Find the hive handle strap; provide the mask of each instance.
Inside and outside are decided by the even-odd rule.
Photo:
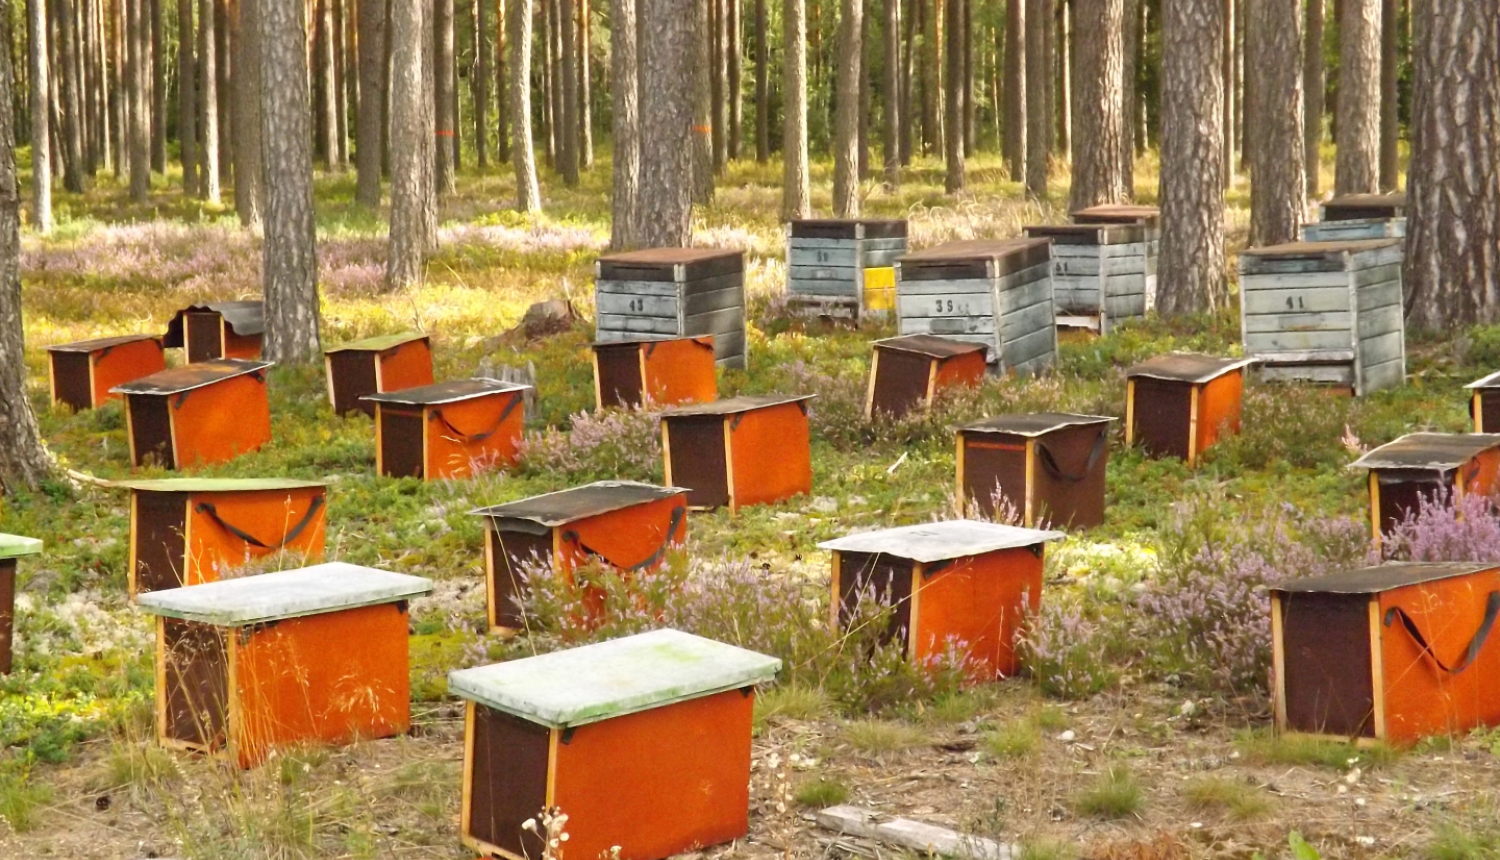
[[[447,420],[440,408],[433,411],[431,420],[436,420],[442,423],[445,428],[466,443],[472,444],[486,440],[499,430],[515,407],[521,403],[524,397],[523,393],[518,392],[502,412],[490,429],[482,433],[472,435],[463,433]]]
[[[1445,673],[1456,675],[1462,672],[1473,663],[1486,641],[1500,612],[1500,591],[1491,591],[1487,598],[1484,618],[1478,630],[1471,640],[1462,658],[1456,665],[1449,667],[1440,659],[1420,631],[1411,617],[1400,607],[1394,607],[1385,612],[1384,625],[1391,626],[1398,618],[1405,629],[1423,652],[1430,656],[1434,663]]]
[[[1106,447],[1107,429],[1100,432],[1081,473],[1075,474],[1068,473],[1063,470],[1050,449],[1042,442],[1036,443],[1041,455],[1041,462],[1049,474],[1060,480],[1076,483],[1085,480],[1097,464]]]
[[[280,541],[274,544],[269,544],[227,522],[220,516],[212,503],[201,502],[194,506],[195,512],[205,514],[223,529],[248,544],[268,550],[277,550],[296,540],[305,529],[309,526],[324,503],[323,497],[319,496],[313,499],[304,517],[286,533]]]
[[[658,549],[641,562],[627,566],[617,565],[605,556],[582,542],[576,531],[570,530],[564,532],[563,537],[577,546],[585,553],[626,572],[634,572],[649,568],[661,560],[680,529],[685,513],[686,507],[674,508],[666,535]]]

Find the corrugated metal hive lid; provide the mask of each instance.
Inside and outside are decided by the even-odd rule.
[[[729,415],[789,403],[797,403],[812,399],[817,395],[746,395],[707,403],[683,405],[666,410],[661,414],[663,418],[702,415]]]
[[[1066,537],[1062,532],[1032,529],[974,520],[951,520],[863,532],[818,544],[820,548],[834,551],[885,554],[925,564],[1020,547],[1027,547]]]
[[[574,521],[686,493],[686,489],[660,486],[630,481],[599,481],[591,484],[527,498],[508,503],[476,509],[470,513],[496,520],[523,520],[550,528],[566,524]]]
[[[0,559],[12,559],[22,556],[33,555],[41,553],[43,548],[43,543],[40,539],[4,533],[0,533]]]
[[[1228,358],[1192,353],[1173,353],[1155,357],[1133,366],[1126,371],[1127,377],[1146,377],[1190,383],[1205,383],[1234,370],[1255,364],[1256,358]]]
[[[193,390],[244,375],[261,373],[274,364],[270,362],[235,359],[213,359],[163,371],[114,387],[111,391],[124,394],[157,395],[169,395]]]
[[[146,480],[122,480],[110,482],[110,485],[143,492],[180,492],[184,493],[281,491],[298,489],[325,488],[327,484],[322,482],[283,478],[171,478]]]
[[[1109,423],[1118,420],[1112,417],[1050,412],[994,416],[965,424],[957,428],[960,432],[971,433],[1017,435],[1027,437],[1040,436],[1066,427]]]
[[[529,390],[533,386],[482,378],[473,378],[450,381],[412,388],[363,396],[361,400],[402,405],[438,405],[466,400],[493,394]]]
[[[431,336],[417,332],[409,332],[400,334],[377,336],[347,343],[325,350],[325,354],[330,354],[348,351],[383,352],[404,344],[416,341],[428,341]]]
[[[1241,251],[1241,255],[1275,257],[1326,257],[1402,245],[1404,240],[1397,238],[1381,238],[1317,242],[1306,242],[1300,241],[1246,249]]]
[[[934,335],[922,334],[893,337],[875,341],[874,346],[879,348],[904,352],[935,358],[946,358],[978,352],[987,353],[988,347],[984,344],[962,341]]]
[[[1483,451],[1500,446],[1500,434],[1412,433],[1370,451],[1351,464],[1349,468],[1382,469],[1452,469],[1462,465]]]
[[[1291,580],[1273,585],[1270,590],[1279,593],[1373,594],[1401,587],[1420,584],[1468,575],[1496,568],[1498,564],[1477,562],[1447,562],[1443,563],[1393,563],[1313,577]]]
[[[450,672],[449,691],[455,695],[554,729],[582,725],[757,684],[772,679],[781,667],[780,659],[671,629],[659,630],[514,661]]]
[[[163,338],[161,334],[129,334],[55,345],[46,347],[48,352],[81,353],[90,353],[102,351],[126,344],[144,341],[155,341],[160,345]]]
[[[265,329],[263,300],[254,300],[219,302],[191,305],[177,312],[169,323],[163,344],[168,347],[179,348],[184,346],[183,327],[185,315],[191,312],[214,312],[222,316],[234,334],[243,336],[263,334]]]
[[[159,615],[221,626],[238,626],[396,602],[427,594],[433,588],[429,579],[337,562],[332,562],[299,569],[222,580],[185,587],[150,592],[139,596],[136,602],[146,611]]]

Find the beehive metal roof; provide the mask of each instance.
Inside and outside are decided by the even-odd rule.
[[[882,339],[874,342],[874,346],[884,349],[900,351],[935,358],[946,358],[978,352],[987,353],[988,347],[984,344],[963,341],[929,334],[916,334]]]
[[[1324,242],[1309,242],[1301,241],[1244,249],[1240,254],[1255,257],[1326,257],[1378,249],[1402,244],[1403,240],[1398,238],[1381,238],[1379,239],[1361,239]]]
[[[973,520],[951,520],[858,533],[818,544],[820,548],[833,551],[884,554],[925,564],[988,553],[1006,549],[1031,546],[1065,537],[1062,532],[1040,530]]]
[[[723,415],[734,414],[777,405],[806,401],[811,399],[817,395],[772,395],[744,395],[728,399],[705,403],[684,405],[665,410],[662,414],[663,418],[671,417],[701,415]]]
[[[321,482],[283,478],[171,478],[165,479],[112,481],[109,485],[144,492],[177,492],[188,493],[211,492],[241,492],[274,491],[314,488],[325,488],[328,484]]]
[[[1291,580],[1273,585],[1270,591],[1282,593],[1372,594],[1402,587],[1462,576],[1493,569],[1500,565],[1491,563],[1475,562],[1408,563],[1387,564],[1313,577]]]
[[[171,368],[115,387],[110,391],[125,394],[154,395],[169,395],[193,390],[247,374],[257,374],[272,366],[271,362],[236,359],[213,359],[176,368]]]
[[[416,341],[430,341],[430,335],[414,332],[378,336],[346,343],[325,350],[326,354],[350,351],[375,352],[383,352],[404,344]]]
[[[1482,452],[1500,445],[1500,434],[1413,433],[1408,434],[1368,452],[1353,463],[1349,468],[1382,469],[1432,469],[1447,470],[1461,466]]]
[[[243,336],[263,334],[265,329],[263,300],[219,302],[191,305],[177,312],[169,323],[164,339],[164,346],[177,348],[184,347],[184,316],[191,312],[215,312],[221,316],[234,334]]]
[[[1023,228],[1026,236],[1047,238],[1060,245],[1110,245],[1140,243],[1146,241],[1146,225],[1139,223],[1120,224],[1116,223],[1077,223],[1058,225],[1030,225]]]
[[[630,481],[601,481],[582,486],[531,497],[504,504],[480,508],[470,512],[493,521],[519,520],[550,528],[644,503],[655,501],[686,493],[686,489],[660,486]]]
[[[969,433],[1017,435],[1027,437],[1040,436],[1065,427],[1083,425],[1102,424],[1118,420],[1112,417],[1050,412],[994,416],[962,425],[957,428],[960,432]]]
[[[50,352],[75,353],[89,353],[105,351],[121,345],[143,341],[155,341],[160,347],[163,337],[159,334],[129,334],[55,345],[45,347]]]
[[[42,551],[43,543],[40,539],[10,534],[0,533],[0,559],[11,559],[23,556],[38,554]]]
[[[1500,387],[1500,372],[1495,372],[1465,386],[1466,388],[1471,389],[1489,388]]]
[[[1127,377],[1145,377],[1191,383],[1205,383],[1234,370],[1254,364],[1255,358],[1227,358],[1191,353],[1173,353],[1155,357],[1130,367],[1126,372]]]
[[[707,248],[649,248],[634,251],[603,255],[597,259],[595,268],[597,278],[609,280],[640,280],[685,282],[742,272],[744,268],[744,253],[737,249]]]
[[[396,602],[429,593],[432,587],[429,579],[337,562],[333,562],[297,569],[218,581],[152,592],[137,597],[138,606],[153,614],[220,626],[238,626]]]
[[[951,241],[926,249],[908,253],[899,258],[900,262],[916,264],[979,260],[996,260],[1037,251],[1038,247],[1045,251],[1047,241],[1042,239],[1013,238],[1009,239],[976,239]]]
[[[906,220],[849,219],[801,219],[790,221],[790,235],[795,238],[819,238],[842,239],[869,238],[905,238],[908,234]]]
[[[772,679],[782,666],[780,659],[672,629],[659,630],[508,662],[450,672],[449,693],[554,729],[582,725],[757,684]]]
[[[1160,221],[1160,207],[1123,204],[1104,204],[1073,211],[1069,216],[1078,224],[1120,224],[1143,223],[1153,227]]]
[[[409,405],[438,405],[466,400],[497,393],[525,391],[533,387],[528,385],[481,378],[472,378],[445,382],[395,391],[365,395],[360,399],[374,402]]]

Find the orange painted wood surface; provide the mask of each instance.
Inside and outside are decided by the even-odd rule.
[[[972,352],[953,356],[939,362],[935,383],[936,390],[940,391],[945,389],[964,386],[971,387],[978,386],[983,381],[986,369],[985,352]]]
[[[183,585],[192,585],[219,580],[228,571],[284,552],[296,554],[297,560],[286,567],[300,567],[304,558],[309,562],[321,561],[324,554],[326,527],[325,489],[318,487],[283,490],[190,494],[188,503],[187,562]],[[202,503],[212,504],[219,520],[249,534],[269,546],[259,547],[230,532],[206,510],[198,509]],[[285,541],[289,533],[310,514],[311,518],[293,540]]]
[[[1239,433],[1242,405],[1243,383],[1243,371],[1237,369],[1203,384],[1199,389],[1196,454],[1199,458],[1210,447],[1222,439]]]
[[[780,404],[756,409],[725,418],[730,450],[731,487],[730,498],[731,511],[750,505],[772,503],[812,492],[809,425],[804,401]]]
[[[271,439],[269,406],[264,372],[233,377],[181,394],[168,396],[172,422],[176,465],[178,469],[227,461],[259,449]]]
[[[712,337],[699,337],[644,343],[640,345],[645,393],[654,404],[662,405],[709,402],[718,397],[714,347]]]
[[[232,358],[252,360],[256,360],[261,357],[262,347],[262,335],[236,335],[221,319],[223,346],[223,358]]]
[[[93,404],[96,408],[107,401],[123,396],[110,392],[112,388],[161,371],[166,368],[163,348],[160,341],[145,340],[118,345],[106,351],[92,355]]]
[[[1016,644],[1027,614],[1039,608],[1042,588],[1043,560],[1028,548],[1015,548],[957,560],[934,574],[916,579],[910,654],[919,665],[944,654],[951,638],[967,643],[968,654],[987,679],[1016,674],[1022,666]]]
[[[431,348],[427,340],[414,340],[399,345],[387,353],[377,357],[377,392],[389,392],[433,384],[433,364]]]
[[[424,432],[426,436],[425,479],[467,478],[478,470],[506,467],[514,464],[523,431],[524,417],[523,393],[519,391],[503,391],[461,401],[425,407]],[[501,416],[514,401],[515,405],[502,420]]]

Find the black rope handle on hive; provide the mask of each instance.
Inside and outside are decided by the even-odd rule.
[[[635,572],[652,567],[662,559],[680,528],[686,511],[685,505],[674,508],[666,535],[658,549],[641,562],[627,566],[615,564],[603,554],[583,543],[575,530],[564,531],[562,537],[575,545],[587,555],[597,558],[603,562],[626,572]]]
[[[1487,598],[1484,618],[1478,630],[1470,642],[1462,658],[1455,666],[1449,667],[1440,659],[1420,631],[1412,618],[1400,607],[1393,607],[1384,614],[1384,625],[1391,626],[1398,618],[1405,629],[1423,652],[1429,656],[1439,669],[1448,674],[1456,675],[1462,672],[1471,665],[1484,645],[1500,612],[1500,591],[1491,591]]]
[[[1051,476],[1060,480],[1076,483],[1085,480],[1093,470],[1106,448],[1107,434],[1107,429],[1100,432],[1081,473],[1071,474],[1064,471],[1061,467],[1052,451],[1042,442],[1037,443],[1041,461],[1044,467]]]
[[[473,444],[486,440],[499,430],[515,407],[523,401],[524,394],[518,391],[501,413],[492,427],[483,433],[475,434],[466,434],[456,428],[443,414],[441,409],[434,409],[429,418],[430,421],[439,421],[450,432],[467,444]]]
[[[223,529],[248,544],[268,550],[277,550],[296,540],[311,523],[324,504],[324,497],[318,496],[312,500],[303,519],[290,529],[279,542],[272,544],[265,542],[229,523],[220,516],[212,503],[201,502],[194,506],[195,512],[205,514]]]

